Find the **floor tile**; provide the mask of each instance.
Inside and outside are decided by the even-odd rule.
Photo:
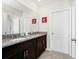
[[[38,59],[72,59],[70,56],[65,54],[53,51],[44,51]]]

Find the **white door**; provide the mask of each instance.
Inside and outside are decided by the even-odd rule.
[[[71,41],[70,42],[68,41],[72,39],[69,38],[71,38],[70,31],[70,22],[69,24],[70,20],[70,16],[69,12],[70,14],[69,9],[65,9],[67,10],[62,10],[54,12],[51,13],[50,27],[50,46],[51,44],[50,49],[51,49],[55,51],[61,52],[64,53],[69,54],[69,46],[71,45],[69,45]]]

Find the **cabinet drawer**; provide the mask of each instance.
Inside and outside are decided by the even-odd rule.
[[[32,39],[33,40],[29,40],[18,44],[17,49],[20,51],[22,51],[26,49],[31,47],[35,48],[36,43],[35,45],[36,41]]]
[[[41,55],[41,53],[45,50],[46,46],[46,35],[44,35],[38,38],[37,39],[37,53],[36,51],[37,57]]]
[[[17,45],[11,45],[13,46],[9,46],[2,49],[2,55],[3,59],[5,58],[3,57],[9,57],[16,54],[16,51]]]

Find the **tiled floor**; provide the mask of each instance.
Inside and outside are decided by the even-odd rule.
[[[43,52],[43,54],[37,59],[73,59],[71,57],[65,54],[53,51],[47,51]]]

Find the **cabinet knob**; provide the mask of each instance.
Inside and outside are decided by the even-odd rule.
[[[28,55],[28,50],[25,50],[24,53],[24,58],[26,58],[29,54]]]
[[[26,58],[26,54],[24,50],[24,58]]]
[[[28,56],[28,50],[26,50],[26,56]]]

